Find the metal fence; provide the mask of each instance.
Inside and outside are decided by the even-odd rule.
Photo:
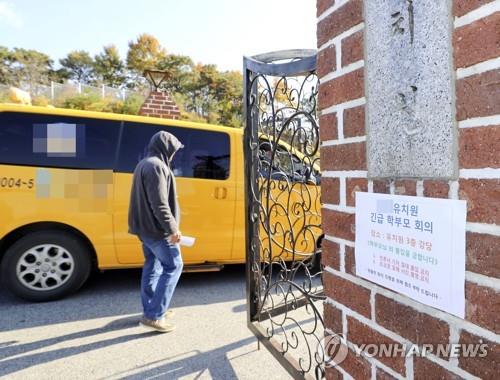
[[[92,86],[84,84],[68,82],[66,83],[61,83],[51,82],[50,85],[39,84],[28,86],[30,85],[21,85],[19,88],[29,93],[32,98],[43,98],[50,104],[59,104],[71,97],[82,94],[92,95],[113,100],[120,100],[124,101],[129,97],[134,95],[143,96],[145,95],[139,92],[116,88],[103,85],[99,86]],[[9,90],[12,86],[0,84],[0,102],[4,102],[9,101]]]

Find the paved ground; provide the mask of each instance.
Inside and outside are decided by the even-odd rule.
[[[245,274],[243,266],[226,267],[222,272],[183,274],[172,305],[177,315],[172,319],[177,326],[176,332],[164,335],[147,332],[137,325],[140,314],[139,293],[138,289],[140,270],[111,271],[93,276],[88,284],[76,295],[61,301],[37,304],[25,303],[0,289],[0,378],[19,379],[155,379],[288,379],[288,375],[263,346],[258,352],[256,340],[246,327],[245,292]]]

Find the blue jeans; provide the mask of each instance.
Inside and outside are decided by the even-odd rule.
[[[171,244],[164,240],[153,240],[148,238],[140,237],[142,243],[145,260],[142,272],[141,285],[141,297],[145,318],[153,320],[157,320],[162,318],[168,308],[183,268],[183,264],[179,246],[176,244]]]

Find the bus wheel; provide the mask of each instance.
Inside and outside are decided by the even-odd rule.
[[[64,231],[51,231],[33,232],[21,238],[8,248],[1,263],[1,276],[5,284],[13,293],[22,298],[31,301],[48,301],[61,298],[79,289],[89,276],[91,268],[91,261],[87,246],[77,237]]]

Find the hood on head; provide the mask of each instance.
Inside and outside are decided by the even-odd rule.
[[[153,135],[150,141],[148,146],[148,150],[149,156],[154,156],[158,157],[163,161],[170,167],[170,162],[175,152],[176,152],[183,147],[182,143],[173,135],[165,131],[160,131]]]

